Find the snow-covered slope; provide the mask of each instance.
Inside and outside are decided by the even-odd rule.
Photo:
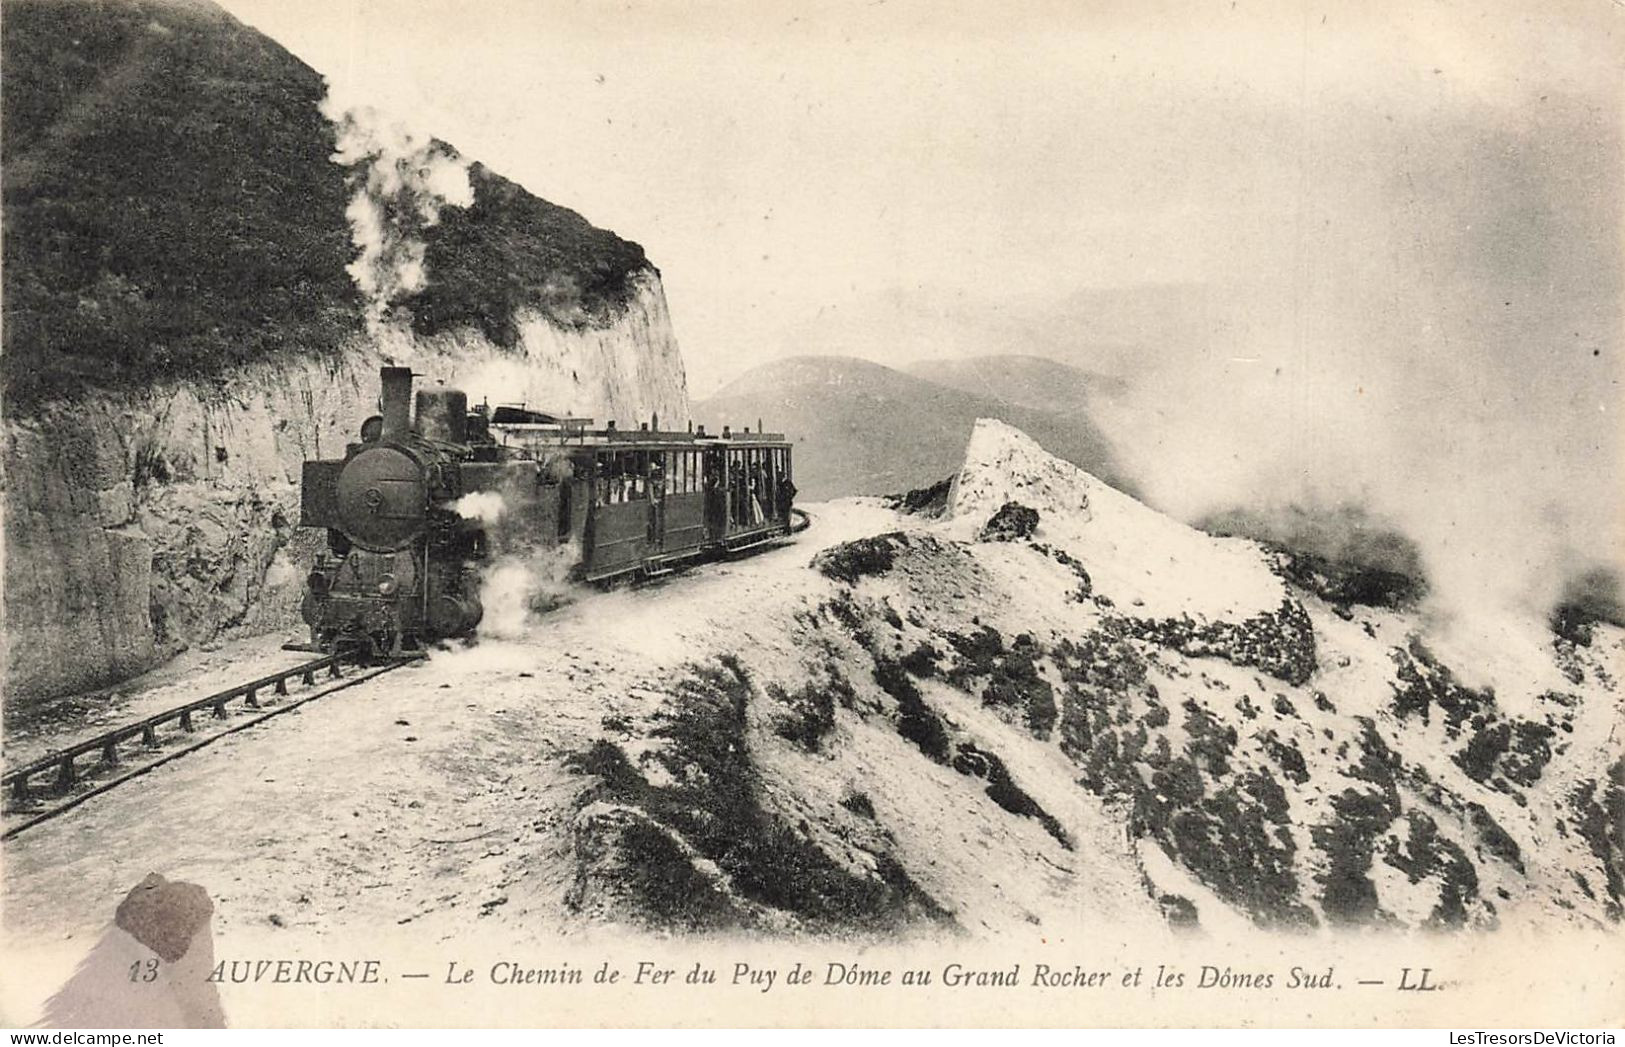
[[[791,587],[789,647],[748,643],[668,697],[629,745],[600,744],[584,766],[600,779],[583,828],[593,859],[581,900],[617,885],[606,915],[701,925],[854,922],[854,905],[898,922],[943,921],[974,928],[1079,918],[1106,921],[1154,908],[1176,924],[1491,926],[1507,921],[1607,923],[1620,917],[1619,811],[1619,632],[1599,627],[1584,647],[1537,629],[1522,638],[1546,663],[1536,669],[1501,659],[1455,669],[1439,656],[1414,611],[1329,605],[1285,582],[1283,565],[1251,541],[1212,538],[1158,514],[1043,450],[1006,424],[979,421],[941,521],[899,520],[896,529],[829,547],[811,561],[823,585]],[[809,853],[826,856],[868,901],[764,892],[755,879],[795,883]],[[701,871],[717,909],[699,913],[649,888],[652,853]],[[716,824],[752,824],[795,843],[783,852],[716,837]],[[1483,681],[1505,671],[1521,693],[1540,675],[1560,683],[1507,710]],[[716,792],[746,779],[756,808],[743,820],[715,811]],[[725,737],[728,759],[709,763],[704,754]]]
[[[231,887],[215,899],[223,934],[290,920],[321,933],[410,924],[415,934],[450,936],[480,924],[532,940],[611,924],[682,933],[734,930],[876,936],[943,932],[1089,942],[1097,932],[1315,930],[1345,927],[1617,926],[1621,918],[1625,773],[1618,736],[1625,633],[1599,625],[1569,641],[1538,630],[1521,637],[1551,673],[1559,683],[1511,711],[1482,683],[1504,667],[1451,663],[1411,609],[1328,604],[1285,580],[1273,555],[1245,541],[1211,539],[1155,514],[995,422],[978,425],[945,517],[926,519],[863,498],[813,506],[814,526],[795,543],[630,590],[585,593],[530,622],[517,639],[485,639],[174,764],[34,832],[7,855],[7,915],[16,931],[94,930],[100,904],[156,868],[172,879]],[[273,828],[255,812],[285,811]]]
[[[1214,538],[1147,507],[1077,467],[1047,454],[1023,433],[997,420],[981,419],[972,432],[963,464],[950,489],[948,511],[954,521],[944,531],[960,539],[970,538],[1005,502],[1013,500],[1039,512],[1045,542],[1070,553],[1087,568],[1097,593],[1140,615],[1176,618],[1184,614],[1216,620],[1240,620],[1278,608],[1284,595],[1283,585],[1259,555],[1255,543],[1233,538]]]

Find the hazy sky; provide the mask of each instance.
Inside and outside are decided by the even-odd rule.
[[[797,352],[850,353],[893,363],[935,355],[1033,351],[1130,376],[1137,393],[1117,406],[1111,431],[1155,503],[1187,517],[1227,503],[1358,501],[1401,521],[1423,544],[1434,580],[1462,606],[1483,599],[1548,599],[1561,571],[1621,556],[1621,136],[1625,4],[1611,0],[1530,3],[1462,2],[929,3],[883,0],[794,5],[771,2],[378,2],[374,0],[225,0],[227,8],[301,55],[348,98],[372,102],[552,200],[643,244],[661,271],[696,397],[760,361]]]
[[[643,244],[661,270],[697,395],[763,356],[798,351],[809,320],[854,312],[867,324],[879,299],[906,313],[917,290],[926,309],[955,296],[1046,302],[1080,289],[1152,282],[1258,280],[1303,297],[1317,206],[1347,218],[1389,190],[1396,158],[1433,177],[1462,120],[1496,126],[1541,120],[1540,98],[1591,99],[1619,89],[1622,7],[1603,0],[1512,8],[1491,3],[1350,5],[1303,3],[961,4],[879,0],[827,4],[412,2],[361,0],[226,0],[226,7],[302,56],[348,96],[370,100],[552,200]],[[874,357],[889,354],[885,330],[849,348]],[[902,345],[905,357],[930,352],[930,345]],[[1343,256],[1374,245],[1341,243]]]

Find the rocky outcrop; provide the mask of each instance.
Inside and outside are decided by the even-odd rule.
[[[632,920],[659,928],[772,927],[790,933],[888,933],[949,923],[963,930],[1100,926],[1131,912],[1186,933],[1355,927],[1440,930],[1615,925],[1620,921],[1622,764],[1616,740],[1625,633],[1599,624],[1589,646],[1553,642],[1533,615],[1534,645],[1507,644],[1522,657],[1487,667],[1451,650],[1414,608],[1369,607],[1356,614],[1278,569],[1277,554],[1251,541],[1214,538],[1156,514],[997,422],[978,423],[942,517],[853,502],[821,506],[818,524],[849,536],[798,560],[805,571],[760,568],[755,592],[733,579],[704,589],[705,608],[749,607],[748,620],[716,625],[724,670],[649,675],[638,686],[671,692],[643,717],[621,714],[574,768],[592,777],[579,798],[575,911],[591,921]],[[732,788],[749,798],[749,817],[723,812],[716,793]],[[695,728],[696,709],[724,710]],[[730,836],[715,825],[756,827]]]
[[[6,697],[26,700],[114,682],[220,633],[289,622],[310,550],[296,530],[300,461],[340,455],[376,402],[379,363],[398,363],[482,398],[599,419],[683,424],[688,416],[685,379],[658,275],[639,246],[373,110],[335,100],[319,72],[209,0],[142,0],[96,5],[14,0],[5,9],[4,350],[0,357],[4,401]]]
[[[339,359],[256,364],[221,382],[163,383],[123,394],[97,393],[5,423],[5,559],[6,695],[24,701],[93,688],[139,673],[188,646],[232,633],[293,626],[304,569],[320,537],[298,532],[298,480],[303,459],[340,456],[362,419],[375,412],[378,366],[391,361],[489,399],[627,423],[658,414],[662,424],[681,426],[689,419],[685,378],[658,275],[645,269],[623,314],[609,325],[559,326],[535,313],[521,317],[519,345],[507,350],[468,330],[421,339],[390,333]]]

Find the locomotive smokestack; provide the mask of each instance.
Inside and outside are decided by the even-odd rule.
[[[381,435],[383,439],[397,439],[405,435],[410,429],[412,372],[408,367],[382,367],[380,373],[382,393],[381,404],[383,422]]]

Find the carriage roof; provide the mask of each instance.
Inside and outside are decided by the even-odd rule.
[[[783,433],[729,432],[725,434],[681,431],[598,429],[587,428],[591,420],[580,420],[581,424],[571,424],[571,419],[560,423],[492,424],[489,429],[507,446],[533,445],[626,449],[701,449],[715,447],[782,447],[790,445]]]

